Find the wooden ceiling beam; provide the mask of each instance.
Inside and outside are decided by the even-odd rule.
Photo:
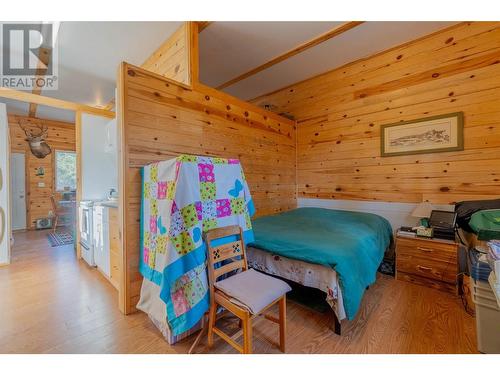
[[[198,33],[200,33],[205,29],[211,24],[215,21],[196,21],[196,22],[198,25]]]
[[[0,97],[41,105],[62,109],[74,111],[79,111],[100,116],[111,118],[115,118],[115,113],[111,111],[78,103],[71,102],[59,99],[21,91],[3,87],[0,87]]]
[[[112,110],[115,105],[115,98],[114,98],[110,100],[106,105],[101,108],[107,110]]]
[[[40,95],[43,89],[36,84],[38,78],[43,78],[47,70],[50,63],[50,59],[52,51],[52,48],[39,47],[38,56],[39,60],[36,73],[35,87],[31,90],[33,94]],[[30,103],[28,117],[36,117],[37,106],[38,105],[34,103]]]
[[[365,22],[361,21],[350,21],[337,26],[330,30],[306,42],[301,44],[282,54],[275,57],[263,64],[240,75],[216,87],[216,89],[221,90],[260,72],[289,58],[307,50],[345,32],[358,26]]]

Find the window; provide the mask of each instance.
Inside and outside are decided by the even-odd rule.
[[[70,190],[76,190],[76,153],[69,151],[56,151],[55,156],[55,177],[56,189],[57,191]]]

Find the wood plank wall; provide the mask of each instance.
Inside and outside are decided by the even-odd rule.
[[[34,229],[34,221],[38,218],[47,217],[52,208],[50,196],[55,193],[54,154],[56,150],[64,150],[75,151],[75,128],[74,124],[64,122],[40,119],[16,115],[9,115],[8,118],[10,131],[11,145],[11,152],[18,152],[25,153],[26,171],[27,219],[27,225],[29,229]],[[26,136],[19,124],[20,123],[29,127],[34,127],[38,124],[44,124],[48,126],[48,134],[47,141],[53,152],[43,159],[36,158],[31,152],[28,144],[25,140]],[[45,175],[41,176],[36,176],[36,170],[40,167],[45,168]],[[38,182],[44,182],[46,187],[38,187]]]
[[[418,202],[426,200],[436,203],[452,203],[459,200],[499,197],[500,193],[500,22],[473,22],[461,24],[368,58],[353,63],[254,100],[259,105],[271,104],[276,113],[291,113],[297,121],[298,197],[314,198],[374,200],[401,202]],[[380,125],[447,113],[463,111],[465,116],[465,151],[407,156],[380,157]]]
[[[176,81],[186,84],[190,84],[191,80],[190,65],[190,23],[185,21],[173,35],[169,38],[143,63],[141,67],[152,72],[156,73]]]
[[[127,208],[120,215],[122,219],[125,277],[122,287],[121,308],[127,313],[133,312],[138,301],[142,278],[138,271],[139,253],[139,231],[141,186],[140,167],[152,162],[171,158],[183,153],[215,156],[240,159],[254,199],[258,216],[296,208],[296,143],[294,122],[210,88],[197,83],[191,88],[142,69],[123,63],[118,77],[118,121],[122,149],[120,172],[121,207]]]

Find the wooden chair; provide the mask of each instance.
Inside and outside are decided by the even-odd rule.
[[[235,225],[208,231],[205,235],[208,255],[208,270],[210,294],[210,302],[208,332],[208,348],[213,347],[213,334],[215,333],[241,353],[247,354],[252,352],[252,324],[256,317],[261,317],[266,310],[275,304],[279,304],[279,318],[265,314],[263,317],[279,325],[280,333],[279,349],[285,353],[286,319],[286,293],[291,289],[286,283],[280,280],[248,268],[244,242],[241,228]],[[240,326],[241,330],[231,337],[215,326],[218,306],[222,306],[241,320]],[[237,236],[238,240],[218,246],[213,246],[213,241],[229,236]],[[243,346],[239,345],[236,340],[243,335]],[[247,301],[246,292],[254,297],[252,301]],[[238,289],[245,293],[230,293]],[[263,306],[258,311],[254,311],[256,306]],[[225,279],[218,281],[222,276],[227,276]]]
[[[66,216],[72,216],[73,212],[72,208],[60,206],[57,202],[54,194],[50,196],[52,207],[52,209],[54,216],[53,233],[55,233],[61,217]],[[71,224],[67,224],[65,225],[69,225]]]

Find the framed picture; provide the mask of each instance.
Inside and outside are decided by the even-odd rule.
[[[464,149],[463,142],[463,112],[457,112],[448,114],[385,125],[381,125],[381,156],[391,156],[441,152],[456,151],[460,151]]]

